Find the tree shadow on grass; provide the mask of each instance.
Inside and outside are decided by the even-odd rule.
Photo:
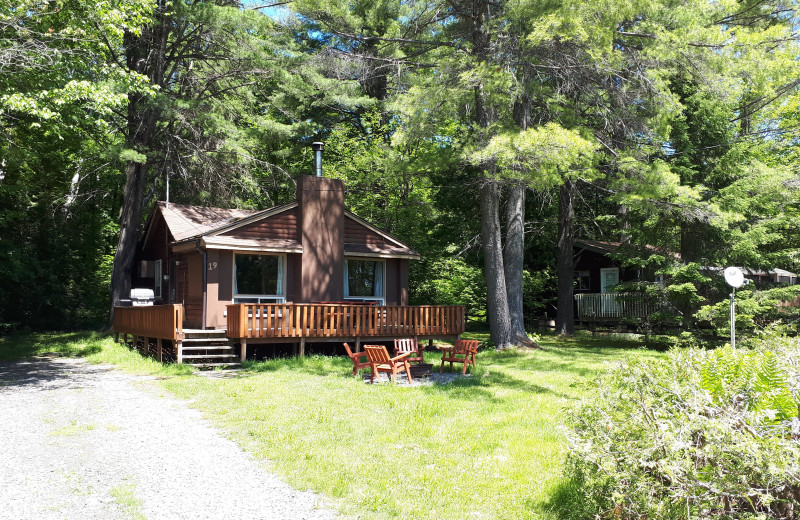
[[[92,332],[72,332],[74,333],[24,334],[16,334],[0,337],[0,361],[15,361],[39,355],[54,354],[75,357],[85,357],[100,352],[103,348],[97,343],[105,336]]]
[[[551,348],[544,351],[525,351],[511,350],[487,352],[483,359],[490,364],[522,371],[571,373],[580,377],[587,377],[597,372],[597,367],[592,365],[600,365],[607,361],[621,361],[625,359],[628,353],[635,355],[641,352],[641,349],[615,349],[605,348],[601,350],[585,347]]]
[[[507,390],[532,394],[549,394],[555,397],[567,399],[571,397],[548,387],[539,385],[506,374],[495,372],[482,376],[479,371],[472,375],[455,377],[451,381],[429,385],[422,385],[418,388],[425,393],[439,395],[445,394],[448,398],[475,402],[479,401],[499,403],[506,401],[507,399],[496,394],[492,389],[501,388]]]
[[[352,376],[352,364],[348,358],[342,358],[318,355],[313,356],[278,358],[261,361],[246,361],[242,364],[248,374],[271,373],[281,371],[289,371],[301,374],[326,377],[340,374]]]
[[[545,504],[530,504],[532,508],[537,507],[549,513],[554,517],[560,520],[576,520],[596,517],[597,513],[596,509],[597,505],[593,503],[586,495],[585,490],[586,485],[584,481],[576,476],[572,476],[561,481],[556,487]]]

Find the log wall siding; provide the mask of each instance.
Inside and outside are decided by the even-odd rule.
[[[135,307],[116,307],[114,313],[113,329],[115,333],[127,334],[149,338],[157,338],[175,341],[183,341],[183,331],[184,309],[182,305],[171,304],[162,305]]]
[[[298,221],[297,208],[295,208],[229,231],[222,234],[225,236],[233,236],[244,239],[263,239],[267,238],[278,239],[288,239],[297,240],[298,236]]]
[[[466,324],[464,306],[384,306],[321,304],[236,304],[228,306],[227,334],[229,338],[306,338],[381,337],[430,336],[457,336],[464,332]]]

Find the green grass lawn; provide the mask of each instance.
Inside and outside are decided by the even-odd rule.
[[[630,356],[661,356],[657,352],[645,350],[636,342],[584,337],[570,340],[542,339],[545,350],[480,351],[473,375],[444,385],[407,387],[384,384],[369,385],[351,375],[352,365],[349,358],[316,356],[249,363],[243,377],[226,380],[193,375],[188,368],[160,364],[116,344],[105,336],[88,334],[10,336],[0,339],[0,360],[47,352],[85,356],[91,361],[114,363],[128,370],[165,376],[158,383],[199,409],[242,446],[299,489],[311,489],[332,498],[344,512],[363,518],[568,518],[558,498],[565,442],[559,426],[567,410],[578,411],[576,404],[589,389],[583,385],[605,369],[606,363]],[[426,361],[438,365],[437,352],[426,353]],[[478,333],[474,339],[487,339]]]

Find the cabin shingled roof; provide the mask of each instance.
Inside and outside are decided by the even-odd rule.
[[[258,220],[297,207],[296,202],[263,210],[247,210],[197,206],[170,203],[168,207],[164,201],[158,201],[158,208],[164,218],[174,243],[184,242],[203,238],[209,247],[226,247],[257,250],[265,250],[301,252],[303,247],[297,242],[292,240],[264,239],[262,240],[233,237],[222,237],[221,234]],[[387,243],[382,245],[344,244],[344,254],[392,257],[404,257],[412,259],[419,259],[420,255],[410,247],[388,233],[374,226],[352,213],[346,210],[345,216],[386,238]]]
[[[619,249],[623,247],[632,248],[638,248],[643,247],[633,244],[623,244],[622,242],[608,241],[602,241],[586,239],[576,239],[573,246],[605,255],[615,253]],[[649,245],[643,245],[645,251],[654,254],[661,254],[667,256],[671,256],[676,259],[680,259],[680,253],[663,250],[655,246]]]
[[[252,215],[259,212],[252,210],[230,209],[187,205],[171,203],[167,206],[165,202],[159,200],[158,205],[174,241],[178,242],[192,238],[201,236],[213,231],[218,228],[229,225],[238,220]]]

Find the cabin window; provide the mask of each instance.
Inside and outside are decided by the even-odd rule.
[[[590,281],[590,270],[575,270],[574,273],[574,291],[587,291],[591,290]]]
[[[345,289],[345,299],[350,300],[368,302],[374,302],[380,304],[384,304],[384,275],[385,261],[345,259],[345,265],[344,281]]]
[[[154,299],[162,299],[162,260],[160,259],[154,262]]]
[[[285,302],[284,291],[284,257],[276,255],[236,254],[234,262],[235,266],[234,273],[234,303],[281,303]]]

